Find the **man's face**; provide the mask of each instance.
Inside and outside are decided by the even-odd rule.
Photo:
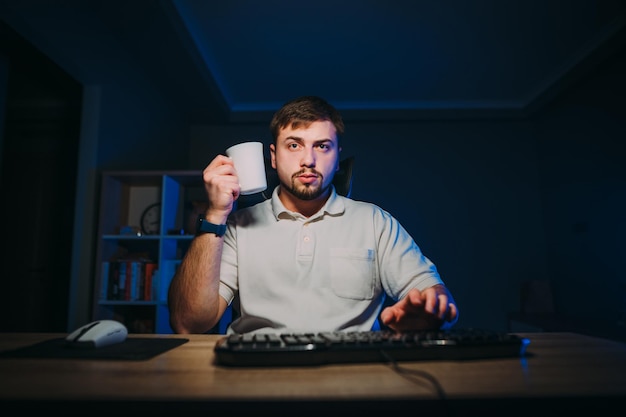
[[[307,126],[302,126],[293,130],[290,125],[280,131],[275,145],[271,143],[270,148],[272,167],[276,169],[282,188],[301,200],[312,200],[324,194],[328,189],[338,168],[339,154],[340,150],[335,127],[330,121],[316,121]]]

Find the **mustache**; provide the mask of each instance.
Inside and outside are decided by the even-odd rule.
[[[297,172],[292,175],[292,179],[294,179],[299,176],[305,174],[314,174],[322,179],[323,179],[324,176],[319,172],[313,169],[306,169],[306,168]]]

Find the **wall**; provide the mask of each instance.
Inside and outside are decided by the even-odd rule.
[[[596,318],[602,322],[619,325],[623,330],[626,325],[626,221],[626,79],[626,50],[622,47],[621,52],[615,55],[590,78],[582,81],[579,86],[561,97],[536,123],[542,178],[541,193],[545,211],[544,223],[546,234],[549,275],[554,278],[555,300],[559,311],[574,316]]]

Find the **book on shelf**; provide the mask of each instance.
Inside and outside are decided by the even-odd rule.
[[[157,264],[153,262],[149,262],[144,264],[144,280],[143,295],[143,299],[147,301],[154,301],[153,280],[154,282],[155,272],[157,268]]]
[[[150,260],[132,260],[119,259],[121,260],[103,261],[101,269],[101,283],[100,300],[107,300],[134,301],[154,301],[153,282],[153,278],[157,269],[157,263]]]

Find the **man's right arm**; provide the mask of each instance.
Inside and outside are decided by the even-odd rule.
[[[170,284],[168,295],[168,303],[170,314],[170,324],[175,333],[205,333],[217,324],[227,307],[227,302],[219,295],[220,267],[224,241],[224,237],[211,233],[204,233],[194,238]],[[225,224],[229,214],[233,208],[234,201],[238,198],[240,190],[238,178],[231,159],[218,154],[202,173],[209,204],[205,217],[206,221],[215,224]]]
[[[170,316],[170,325],[175,332],[183,334],[192,333],[204,333],[212,328],[220,319],[227,307],[227,303],[219,294],[219,280],[221,257],[223,245],[223,238],[211,233],[207,233],[194,238],[170,284],[168,296],[168,301]]]

